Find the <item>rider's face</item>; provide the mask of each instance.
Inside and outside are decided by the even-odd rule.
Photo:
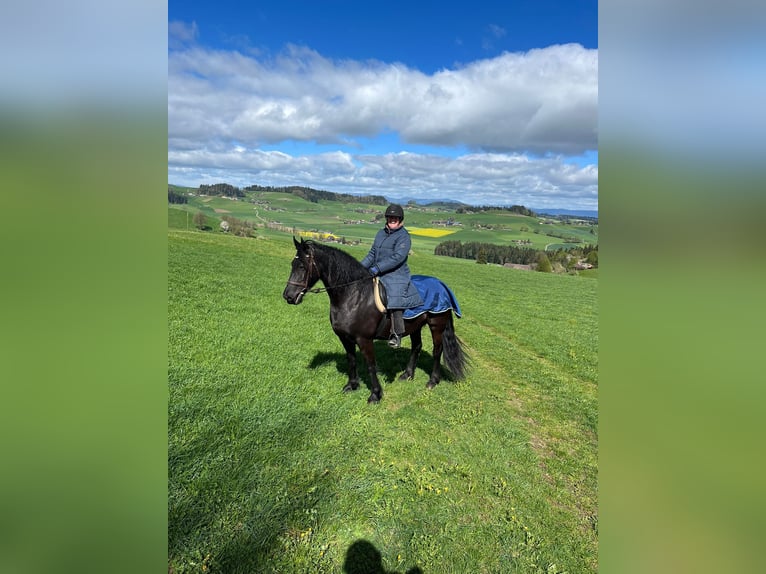
[[[386,222],[386,224],[388,228],[394,230],[398,229],[402,225],[403,221],[397,217],[386,217],[387,224]]]

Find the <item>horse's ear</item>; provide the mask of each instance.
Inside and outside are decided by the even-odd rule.
[[[300,244],[299,244],[294,236],[293,235],[293,239],[296,249],[298,249],[300,248]]]

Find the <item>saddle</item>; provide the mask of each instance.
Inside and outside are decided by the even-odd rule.
[[[385,304],[386,296],[385,288],[379,280],[379,276],[375,276],[373,279],[373,287],[374,299],[377,309],[382,313],[386,313],[387,308]]]

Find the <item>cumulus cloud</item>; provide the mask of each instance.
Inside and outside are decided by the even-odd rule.
[[[390,197],[425,198],[432,194],[483,203],[518,203],[528,195],[530,205],[555,207],[557,194],[569,204],[594,209],[597,195],[597,167],[573,167],[565,159],[597,149],[598,53],[576,44],[557,45],[521,53],[509,53],[428,74],[395,62],[331,60],[308,48],[289,45],[281,54],[268,59],[233,51],[212,50],[191,44],[168,54],[168,94],[169,180],[183,184],[197,166],[198,176],[244,184],[285,185],[293,183],[344,192],[377,193]],[[363,143],[382,134],[397,134],[401,150],[423,146],[434,152],[372,154]],[[337,149],[331,153],[316,152],[305,156],[263,150],[288,143]],[[178,38],[194,39],[198,32],[194,26],[179,25],[176,30]]]
[[[347,137],[371,136],[385,130],[397,131],[405,143],[448,146],[463,145],[475,150],[547,152],[576,154],[597,148],[597,51],[571,44],[519,53],[506,53],[492,59],[478,61],[459,69],[443,70],[430,76],[396,63],[332,61],[309,49],[294,47],[275,60],[263,61],[235,52],[224,52],[194,48],[169,55],[169,136],[228,137],[255,145],[291,140],[326,142],[338,142]]]
[[[247,150],[240,147],[202,150],[171,150],[169,154],[169,182],[194,186],[204,183],[226,182],[244,187],[252,184],[281,186],[292,185],[305,185],[337,192],[361,195],[376,194],[395,200],[452,199],[475,205],[497,205],[522,204],[533,207],[597,209],[598,183],[598,168],[594,165],[580,166],[568,163],[561,157],[531,159],[522,154],[466,154],[455,158],[407,152],[354,155],[341,151],[302,156],[293,156],[280,151]]]

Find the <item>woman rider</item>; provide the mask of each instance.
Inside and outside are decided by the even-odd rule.
[[[402,310],[422,305],[423,301],[419,293],[410,280],[410,272],[407,262],[408,255],[411,248],[411,239],[407,230],[403,227],[404,213],[402,206],[397,204],[390,204],[385,212],[386,224],[376,235],[370,251],[360,263],[374,276],[378,276],[385,287],[387,295],[387,308],[391,316],[392,326],[389,347],[399,348],[405,331]]]

